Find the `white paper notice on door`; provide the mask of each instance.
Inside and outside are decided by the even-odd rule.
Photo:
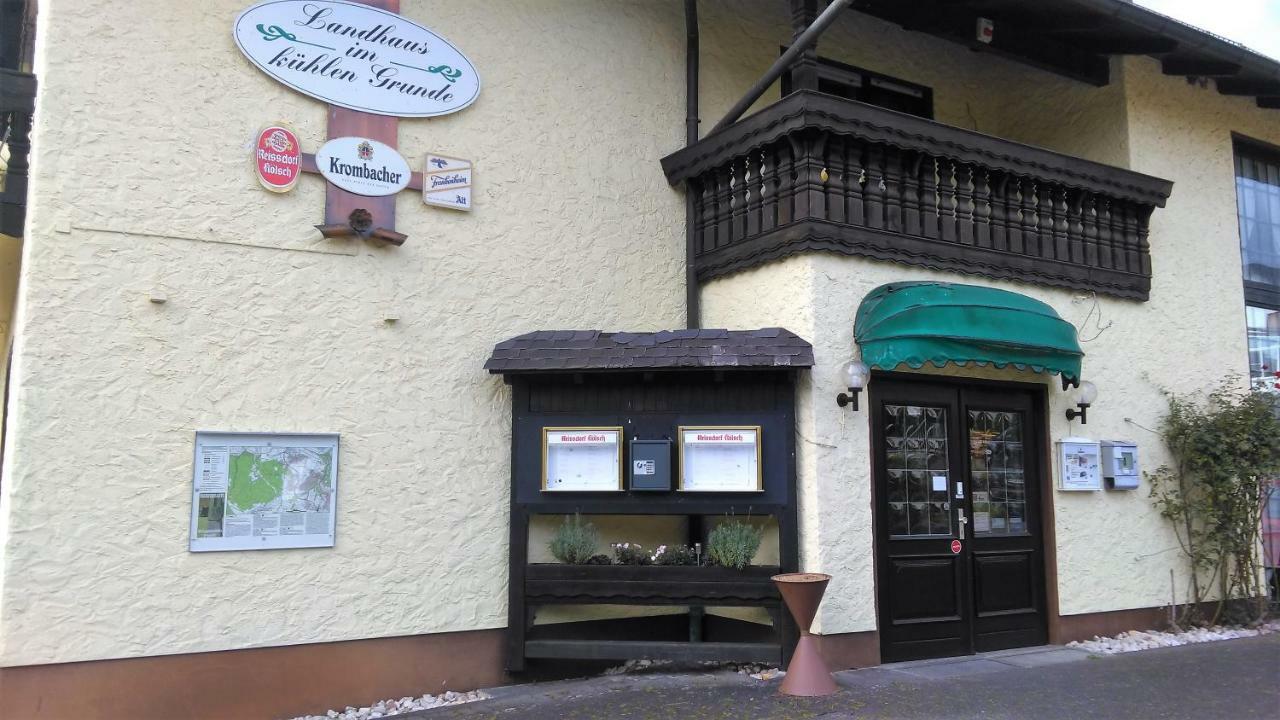
[[[943,475],[932,475],[932,492],[946,492],[947,488],[947,476]]]
[[[990,532],[990,516],[989,512],[975,512],[974,519],[974,532],[981,533]]]

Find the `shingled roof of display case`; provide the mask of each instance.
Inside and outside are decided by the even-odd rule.
[[[644,333],[585,331],[539,331],[526,334],[498,343],[483,368],[494,374],[569,371],[577,372],[596,371],[762,368],[811,367],[814,363],[812,345],[793,333],[780,327],[755,330],[697,329]]]

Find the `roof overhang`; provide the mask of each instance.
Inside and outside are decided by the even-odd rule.
[[[1253,97],[1260,108],[1280,108],[1280,62],[1233,42],[1125,0],[888,0],[854,0],[853,9],[899,24],[906,29],[926,33],[1099,86],[1110,83],[1110,55],[1150,55],[1160,60],[1165,75],[1185,76],[1190,80],[1213,79],[1220,94]],[[990,19],[994,26],[990,44],[977,40],[978,18]]]

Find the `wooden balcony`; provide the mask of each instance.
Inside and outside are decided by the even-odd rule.
[[[802,252],[824,251],[1145,300],[1150,288],[1149,219],[1155,207],[1164,205],[1173,185],[1169,181],[816,92],[801,91],[661,161],[670,183],[684,182],[694,197],[695,268],[702,281]]]
[[[0,68],[0,234],[22,237],[26,213],[30,144],[36,84],[34,75]]]

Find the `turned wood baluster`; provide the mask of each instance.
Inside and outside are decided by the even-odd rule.
[[[1038,230],[1040,257],[1047,258],[1057,258],[1054,234],[1054,197],[1058,188],[1048,184],[1039,184],[1037,194],[1037,208]]]
[[[972,188],[974,181],[975,168],[966,164],[955,163],[955,190],[956,194],[955,211],[955,223],[958,241],[965,245],[973,245],[975,241],[974,222],[974,193]]]
[[[1101,267],[1099,255],[1098,237],[1097,196],[1089,191],[1081,194],[1083,199],[1081,211],[1081,233],[1084,251],[1083,263],[1090,267]]]
[[[924,156],[918,152],[912,152],[904,155],[902,189],[903,232],[910,236],[921,236],[920,187],[920,175],[921,169],[924,164]]]
[[[762,171],[760,194],[761,198],[761,216],[760,229],[762,233],[773,230],[777,225],[778,203],[778,182],[777,161],[778,153],[777,144],[765,146],[761,153]]]
[[[1065,233],[1067,238],[1069,262],[1082,264],[1084,260],[1082,221],[1081,215],[1085,192],[1080,190],[1067,191],[1066,202]]]
[[[921,236],[928,238],[937,238],[939,234],[939,206],[940,202],[938,177],[940,171],[937,160],[932,156],[924,156],[922,163],[921,176]]]
[[[848,138],[845,143],[844,154],[845,191],[846,195],[845,212],[846,220],[850,225],[865,226],[865,184],[866,180],[864,155],[866,151],[866,145],[853,138]]]
[[[752,150],[747,156],[746,179],[746,221],[745,234],[747,238],[754,237],[760,233],[761,229],[762,197],[762,185],[763,153],[759,150]]]
[[[1140,264],[1139,273],[1150,276],[1152,270],[1151,265],[1149,239],[1150,226],[1149,225],[1150,219],[1155,207],[1151,205],[1142,205],[1137,208],[1136,220],[1138,225],[1138,245]]]
[[[732,242],[731,228],[732,216],[732,187],[733,173],[732,162],[717,169],[717,195],[716,200],[717,208],[716,219],[715,248],[726,246]]]
[[[730,241],[736,243],[746,238],[746,229],[747,219],[746,215],[747,185],[747,156],[734,159],[730,164],[731,183],[730,204],[731,217],[730,228]]]
[[[884,180],[885,212],[885,229],[897,233],[901,233],[903,228],[901,190],[902,158],[902,151],[893,146],[885,146]]]
[[[944,158],[938,158],[939,170],[939,237],[943,242],[955,243],[957,238],[956,225],[956,170],[954,161]]]
[[[991,248],[1005,252],[1010,249],[1007,231],[1009,189],[1010,185],[1010,176],[1002,172],[998,172],[990,183],[991,191],[990,218],[990,226]]]
[[[1108,269],[1115,268],[1113,249],[1114,242],[1111,229],[1112,225],[1111,216],[1112,202],[1110,198],[1101,195],[1098,199],[1097,208],[1097,222],[1099,267]]]
[[[1110,204],[1110,212],[1108,217],[1111,243],[1112,268],[1118,270],[1126,270],[1126,263],[1124,246],[1125,242],[1123,223],[1123,202],[1113,199]]]
[[[1139,249],[1137,217],[1132,202],[1124,201],[1122,205],[1122,216],[1124,244],[1125,264],[1124,269],[1129,272],[1140,272],[1141,266]]]
[[[865,210],[865,223],[867,227],[878,229],[884,228],[884,197],[886,186],[884,179],[884,146],[873,144],[868,146],[866,169],[866,182],[864,186]]]
[[[699,200],[699,214],[698,218],[700,243],[700,252],[704,253],[713,250],[715,246],[716,218],[716,202],[717,176],[713,169],[700,176],[701,192]]]
[[[1037,195],[1043,188],[1030,178],[1024,176],[1021,180],[1021,205],[1020,226],[1022,231],[1023,249],[1024,254],[1036,257],[1041,256],[1041,241],[1039,237],[1039,228],[1036,209]]]
[[[832,136],[827,143],[825,158],[825,167],[828,177],[825,184],[826,196],[827,219],[837,223],[846,223],[845,187],[847,182],[845,164],[845,142],[842,136]]]
[[[1067,197],[1067,190],[1065,186],[1055,186],[1052,193],[1052,203],[1053,217],[1052,232],[1054,243],[1054,257],[1060,260],[1071,262],[1073,259],[1070,251],[1068,231],[1069,227],[1067,217],[1068,212]]]
[[[974,197],[973,203],[974,242],[978,247],[987,248],[992,248],[991,229],[991,208],[989,178],[989,172],[984,168],[975,168],[973,173]]]
[[[794,218],[793,200],[796,186],[797,163],[793,145],[788,139],[776,144],[778,161],[777,166],[778,187],[777,210],[777,227],[791,223]]]

